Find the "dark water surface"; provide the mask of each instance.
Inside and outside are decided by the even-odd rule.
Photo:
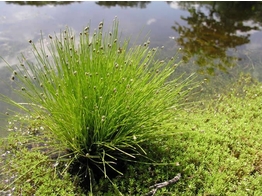
[[[261,59],[262,39],[261,27],[262,23],[262,2],[256,2],[172,2],[59,2],[29,2],[23,1],[19,2],[0,2],[0,55],[12,65],[18,62],[17,57],[22,52],[28,57],[32,56],[28,39],[36,41],[40,39],[40,30],[45,38],[50,34],[58,33],[67,26],[71,27],[77,34],[91,21],[91,29],[96,28],[100,21],[104,21],[106,31],[110,27],[115,16],[117,16],[120,22],[119,28],[122,33],[122,37],[126,37],[131,36],[135,38],[143,29],[141,36],[142,39],[148,32],[152,47],[159,46],[165,46],[164,51],[165,56],[170,56],[175,54],[180,47],[182,49],[181,57],[185,62],[181,70],[190,73],[194,72],[198,73],[200,78],[207,78],[211,81],[225,81],[233,77],[238,73],[242,71],[249,71],[256,78],[261,79],[262,67]],[[0,93],[11,95],[6,83],[10,83],[10,73],[6,71],[4,62],[0,59]],[[6,106],[0,102],[0,112],[5,112]],[[5,135],[3,134],[0,129],[0,135]],[[47,38],[44,42],[48,42]]]

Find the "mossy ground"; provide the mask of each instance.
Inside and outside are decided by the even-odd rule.
[[[262,136],[261,131],[262,83],[253,81],[249,76],[242,76],[237,83],[229,87],[228,92],[210,97],[210,100],[203,100],[186,107],[179,115],[174,117],[174,121],[178,119],[178,125],[173,128],[182,133],[157,141],[150,141],[148,155],[156,164],[129,163],[123,176],[118,176],[112,179],[112,182],[102,179],[93,186],[93,195],[117,195],[121,193],[125,195],[145,195],[150,191],[149,187],[154,184],[168,180],[181,173],[182,177],[177,183],[158,190],[155,195],[262,195]],[[2,167],[10,170],[9,177],[16,181],[10,187],[15,195],[79,195],[84,194],[79,185],[77,178],[66,173],[62,174],[57,167],[53,167],[56,161],[41,153],[33,150],[18,147],[18,142],[22,142],[22,136],[9,136],[8,142],[3,142],[5,153],[9,151],[9,156],[3,156],[2,161],[8,162],[8,166]],[[1,189],[5,188],[7,181],[1,183]],[[7,176],[1,176],[5,181]],[[30,168],[24,167],[31,164]]]

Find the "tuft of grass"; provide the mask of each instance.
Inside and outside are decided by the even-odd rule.
[[[140,45],[129,46],[128,39],[121,42],[118,33],[118,21],[114,20],[111,31],[103,32],[103,22],[100,23],[97,29],[92,33],[87,25],[77,37],[69,27],[58,35],[49,35],[49,46],[45,45],[43,37],[38,44],[30,40],[36,62],[31,62],[23,54],[20,60],[20,64],[14,69],[11,78],[19,86],[18,93],[23,98],[24,102],[15,102],[2,95],[2,99],[23,110],[23,114],[37,118],[45,128],[41,132],[58,146],[69,154],[67,168],[84,178],[89,179],[90,183],[102,176],[109,178],[112,172],[122,174],[122,164],[134,161],[139,157],[147,156],[147,143],[161,137],[166,137],[174,134],[175,117],[179,112],[186,94],[190,91],[187,87],[191,82],[191,77],[186,79],[174,78],[174,73],[177,66],[177,58],[155,60],[158,48],[149,48],[149,40]],[[31,124],[31,119],[23,118],[25,125]],[[91,183],[89,188],[93,188]]]

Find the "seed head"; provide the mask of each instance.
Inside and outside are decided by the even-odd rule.
[[[122,53],[122,50],[119,46],[118,52],[117,50],[118,53]]]
[[[32,43],[32,40],[27,41],[30,43]]]
[[[15,79],[15,76],[13,74],[10,79],[13,80]]]
[[[52,39],[52,37],[53,36],[49,35],[49,38]]]
[[[86,26],[88,27],[85,27],[84,31],[85,29],[85,31],[89,30],[89,26]]]
[[[22,87],[21,90],[24,91],[26,90],[25,87]]]
[[[72,35],[70,39],[73,40],[74,38]]]

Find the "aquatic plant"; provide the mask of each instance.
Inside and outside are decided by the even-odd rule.
[[[175,58],[159,60],[154,58],[159,48],[149,48],[150,40],[140,45],[129,46],[129,41],[125,40],[121,42],[118,33],[118,21],[114,20],[111,31],[104,33],[102,21],[92,34],[88,26],[83,29],[77,37],[71,29],[67,28],[58,35],[49,35],[49,46],[45,46],[43,36],[39,44],[30,40],[36,62],[31,62],[23,54],[20,60],[20,64],[13,69],[13,74],[10,79],[19,87],[18,94],[25,102],[15,102],[2,95],[2,99],[21,109],[29,116],[36,117],[44,128],[40,133],[59,144],[59,149],[64,149],[70,156],[62,156],[68,159],[67,168],[82,177],[89,179],[90,183],[101,176],[108,177],[113,173],[122,173],[121,169],[124,163],[137,160],[138,156],[146,156],[146,144],[156,138],[163,137],[174,134],[175,117],[182,105],[181,101],[189,91],[187,87],[191,80],[191,77],[185,80],[180,77],[174,78],[173,74],[177,66]],[[24,123],[30,125],[30,120]]]

